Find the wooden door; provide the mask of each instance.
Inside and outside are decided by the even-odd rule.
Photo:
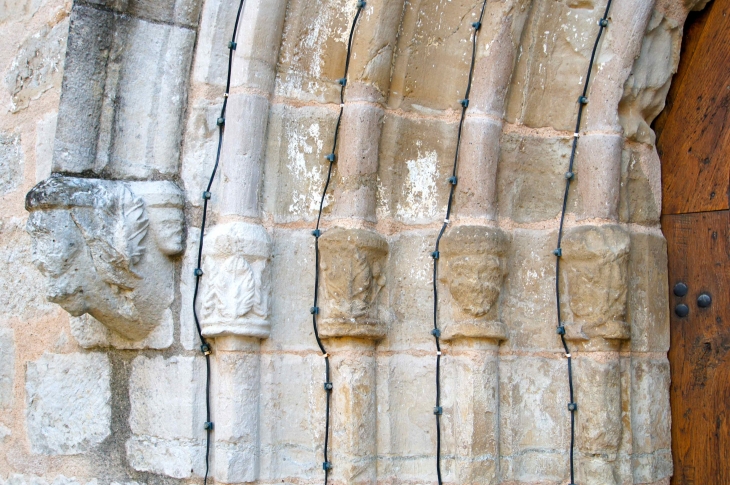
[[[714,0],[701,13],[691,15],[685,31],[679,69],[673,81],[665,111],[655,124],[658,149],[662,163],[662,227],[668,244],[671,333],[669,357],[671,370],[672,446],[674,465],[673,485],[730,485],[730,109],[730,0]]]

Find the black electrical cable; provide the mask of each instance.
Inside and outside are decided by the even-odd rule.
[[[335,162],[338,137],[344,108],[344,94],[351,56],[353,38],[357,22],[366,4],[365,0],[358,0],[357,5],[357,10],[351,25],[349,34],[344,74],[337,82],[340,86],[340,108],[335,128],[332,150],[325,158],[329,163],[326,181],[320,201],[316,227],[311,233],[315,238],[315,275],[313,305],[310,310],[316,342],[325,360],[325,376],[324,389],[326,393],[325,430],[323,471],[325,475],[323,480],[326,485],[332,465],[328,456],[329,446],[330,407],[333,385],[331,381],[329,356],[319,335],[317,321],[317,316],[319,312],[318,302],[319,292],[319,268],[320,252],[318,244],[322,233],[320,226],[324,202],[331,179],[333,167]]]
[[[211,370],[210,361],[211,347],[203,335],[196,307],[201,277],[203,276],[202,261],[204,237],[207,215],[208,203],[211,198],[211,188],[219,166],[225,123],[225,117],[228,99],[230,91],[233,51],[237,48],[236,40],[241,14],[246,0],[240,0],[237,12],[231,39],[227,46],[229,51],[226,84],[221,112],[217,122],[219,133],[215,163],[206,188],[202,195],[203,201],[203,209],[197,258],[197,265],[194,271],[195,282],[192,305],[194,319],[198,335],[201,343],[200,349],[206,360],[206,420],[204,426],[206,433],[206,444],[204,485],[206,485],[209,473],[211,435],[214,426],[211,420],[210,391],[210,380]]]
[[[478,33],[481,27],[486,7],[487,0],[483,1],[478,21],[472,23],[473,32],[472,41],[472,53],[465,98],[460,100],[461,112],[457,135],[456,146],[451,177],[447,180],[451,184],[447,205],[445,218],[436,240],[435,249],[432,253],[433,263],[433,328],[431,332],[434,338],[437,351],[436,356],[436,403],[434,409],[436,420],[436,465],[438,484],[442,485],[441,460],[441,441],[440,418],[443,413],[443,409],[441,405],[440,368],[441,353],[440,338],[441,333],[438,327],[437,317],[438,311],[438,298],[437,283],[439,252],[439,243],[449,222],[457,180],[457,165],[459,157],[459,151],[466,111],[469,103],[469,97],[475,65]]]
[[[568,170],[565,175],[566,182],[558,233],[557,246],[553,253],[556,257],[556,271],[555,284],[558,326],[557,330],[567,359],[568,369],[569,399],[568,408],[570,415],[571,426],[569,455],[570,459],[570,485],[575,485],[574,447],[575,449],[575,414],[577,407],[574,396],[572,357],[565,336],[565,327],[561,315],[560,292],[560,259],[563,255],[561,246],[567,205],[571,182],[574,178],[574,164],[582,118],[583,110],[588,101],[587,95],[593,66],[598,47],[603,31],[608,25],[608,16],[612,0],[608,0],[604,13],[598,23],[599,29],[592,51],[586,77],[586,81],[581,95],[578,99],[578,114],[573,138]]]

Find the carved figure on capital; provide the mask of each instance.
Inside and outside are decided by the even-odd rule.
[[[378,339],[385,335],[384,310],[381,306],[381,292],[386,282],[384,271],[386,259],[389,251],[387,241],[380,235],[367,229],[354,229],[334,228],[325,232],[320,239],[320,265],[323,281],[323,296],[320,307],[319,333],[324,337],[356,337]]]
[[[453,316],[442,325],[442,335],[445,340],[463,337],[502,340],[506,339],[506,329],[500,318],[499,304],[501,291],[506,271],[506,257],[510,239],[501,229],[482,226],[456,226],[444,235],[441,241],[439,258],[442,263],[439,279],[448,289],[447,305]]]
[[[180,189],[171,182],[129,182],[59,176],[53,176],[33,187],[26,197],[26,208],[30,213],[27,228],[33,239],[31,259],[46,279],[47,300],[58,304],[74,316],[89,314],[111,330],[130,340],[141,340],[160,324],[174,297],[172,284],[174,267],[170,258],[182,252],[184,222],[182,210],[183,198]]]
[[[594,337],[611,340],[630,339],[630,327],[626,318],[630,237],[627,231],[618,225],[608,225],[600,226],[588,225],[569,229],[563,237],[560,280],[562,300],[561,307],[566,329],[566,339],[590,341]]]

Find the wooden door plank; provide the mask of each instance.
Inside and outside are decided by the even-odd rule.
[[[671,339],[669,355],[672,382],[670,390],[672,413],[672,451],[674,463],[673,485],[730,484],[730,417],[728,410],[730,403],[730,210],[696,214],[668,215],[662,216],[662,229],[667,239],[670,291],[678,281],[685,282],[689,288],[688,294],[682,298],[670,293],[670,313]],[[708,308],[699,308],[696,298],[704,291],[711,295],[713,304]],[[686,303],[691,311],[687,317],[680,318],[673,312],[678,303]]]
[[[676,89],[676,95],[656,145],[662,162],[663,213],[674,214],[708,211],[725,210],[730,208],[728,193],[730,177],[730,126],[730,0],[715,0],[681,82]]]

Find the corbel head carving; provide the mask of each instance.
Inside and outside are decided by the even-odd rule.
[[[270,277],[268,265],[271,255],[271,244],[268,234],[264,228],[258,225],[241,222],[216,225],[207,235],[204,250],[203,268],[204,272],[201,308],[201,321],[203,335],[210,337],[237,335],[261,338],[267,338],[270,333],[270,325],[268,321],[270,303]]]
[[[74,316],[89,314],[112,330],[131,340],[141,340],[158,325],[172,301],[172,265],[167,256],[179,253],[182,248],[182,197],[178,188],[170,182],[138,182],[133,184],[147,195],[158,194],[148,210],[145,200],[133,191],[132,184],[116,181],[55,176],[36,185],[26,196],[26,208],[30,213],[26,228],[33,238],[32,261],[46,278],[48,300],[58,304]],[[165,210],[170,212],[160,219],[158,211],[162,199],[167,200]],[[173,239],[161,245],[156,242],[163,238]],[[172,230],[157,225],[161,221]],[[157,235],[153,240],[149,233]]]
[[[561,276],[561,310],[566,326],[568,339],[589,340],[594,337],[600,337],[606,339],[630,339],[630,329],[626,319],[626,314],[630,237],[627,231],[618,225],[597,226],[589,225],[573,228],[567,231],[562,241]]]
[[[443,337],[447,339],[461,337],[490,338],[500,340],[506,338],[506,332],[499,315],[499,299],[506,271],[506,257],[509,244],[508,238],[501,229],[482,226],[456,226],[443,236],[440,245],[440,271],[439,280],[448,288],[451,301],[450,307],[453,320],[443,324]]]
[[[319,240],[323,295],[320,306],[320,334],[325,337],[345,337],[379,338],[386,334],[379,304],[381,291],[385,284],[384,266],[388,253],[388,243],[384,238],[375,232],[363,229],[353,229],[335,228],[326,231]]]

